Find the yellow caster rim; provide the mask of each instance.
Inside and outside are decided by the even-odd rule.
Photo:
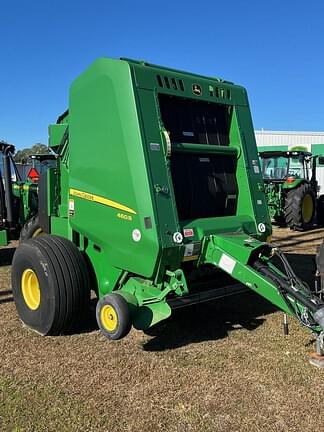
[[[36,229],[32,236],[32,238],[35,238],[39,236],[44,235],[44,233],[42,229],[43,228],[40,228]]]
[[[112,332],[116,330],[118,325],[118,319],[116,311],[111,305],[104,305],[101,310],[100,313],[100,320],[103,326],[108,332]]]
[[[28,268],[23,272],[21,282],[22,294],[25,302],[29,309],[35,310],[39,307],[41,299],[41,294],[38,279],[36,273],[32,269]]]

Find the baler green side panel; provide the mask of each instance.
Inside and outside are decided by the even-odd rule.
[[[74,202],[70,218],[71,227],[94,242],[98,247],[98,253],[105,254],[107,261],[112,266],[124,269],[148,277],[153,276],[159,253],[159,245],[156,233],[156,222],[153,209],[148,175],[145,169],[145,159],[130,70],[129,66],[126,62],[107,59],[99,59],[73,83],[70,95],[69,116],[70,152],[69,176],[70,199]]]
[[[144,89],[137,89],[138,112],[142,119],[141,124],[144,141],[144,152],[147,162],[148,174],[150,178],[152,191],[154,198],[152,201],[154,208],[159,238],[162,246],[162,254],[160,264],[160,270],[164,272],[163,263],[167,262],[168,268],[172,270],[176,269],[181,265],[182,257],[182,247],[173,243],[173,233],[181,231],[176,208],[172,180],[169,167],[170,163],[167,153],[167,146],[159,118],[158,104],[155,91]]]
[[[49,146],[55,151],[56,151],[61,142],[62,139],[67,126],[68,125],[64,123],[62,124],[53,124],[49,125]]]
[[[249,106],[236,106],[237,126],[236,130],[240,130],[240,139],[242,143],[242,149],[244,156],[244,162],[239,160],[237,177],[240,184],[239,208],[242,212],[242,207],[251,205],[250,209],[255,216],[256,225],[263,223],[266,228],[265,232],[261,233],[257,230],[258,235],[261,240],[265,240],[265,238],[271,234],[272,230],[268,209],[264,192],[264,186],[254,134]],[[246,178],[248,181],[248,188],[245,182]],[[249,212],[249,207],[246,208]]]
[[[179,229],[174,197],[172,194],[172,181],[168,167],[169,163],[166,152],[166,147],[161,126],[158,120],[159,116],[155,92],[152,90],[138,89],[138,109],[145,121],[141,122],[145,139],[145,151],[147,162],[147,166],[149,170],[153,185],[155,185],[154,193],[155,197],[156,215],[159,225],[164,227],[160,234],[162,243],[164,247],[169,247],[174,246],[172,239],[172,234]],[[155,150],[157,144],[160,150]]]

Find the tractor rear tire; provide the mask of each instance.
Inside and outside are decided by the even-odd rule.
[[[324,225],[324,195],[320,195],[317,201],[317,221],[318,225]]]
[[[286,224],[284,216],[276,216],[273,218],[276,223],[280,226],[284,226]]]
[[[291,190],[287,192],[286,196],[284,212],[286,222],[289,227],[294,230],[303,230],[307,228],[312,222],[314,218],[315,214],[315,203],[316,201],[314,193],[312,189],[309,185],[305,183],[295,189]]]
[[[98,325],[101,331],[108,339],[115,340],[123,338],[130,332],[132,325],[131,313],[126,300],[118,293],[114,293],[106,295],[98,301],[96,309],[96,317]]]
[[[90,300],[90,292],[88,272],[85,260],[76,246],[65,238],[54,236],[45,235],[38,238],[30,239],[20,244],[14,255],[12,266],[12,285],[13,295],[19,317],[25,325],[42,335],[55,335],[70,333],[79,327],[86,315]]]
[[[44,232],[41,227],[39,222],[39,218],[38,214],[37,214],[33,216],[33,217],[26,221],[26,222],[22,228],[20,233],[19,242],[21,243],[31,238],[35,238],[39,236],[44,234]]]

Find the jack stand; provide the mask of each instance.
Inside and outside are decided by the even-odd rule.
[[[313,365],[318,367],[320,368],[324,368],[324,333],[323,331],[317,336],[316,341],[316,352],[309,353],[310,357],[309,362]]]
[[[286,313],[284,313],[283,316],[283,333],[286,337],[289,333],[288,317]]]

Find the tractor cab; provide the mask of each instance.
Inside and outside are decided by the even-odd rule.
[[[301,151],[266,151],[259,153],[262,172],[265,183],[274,182],[279,182],[286,183],[290,185],[299,179],[303,179],[310,181],[312,177],[312,153]]]

